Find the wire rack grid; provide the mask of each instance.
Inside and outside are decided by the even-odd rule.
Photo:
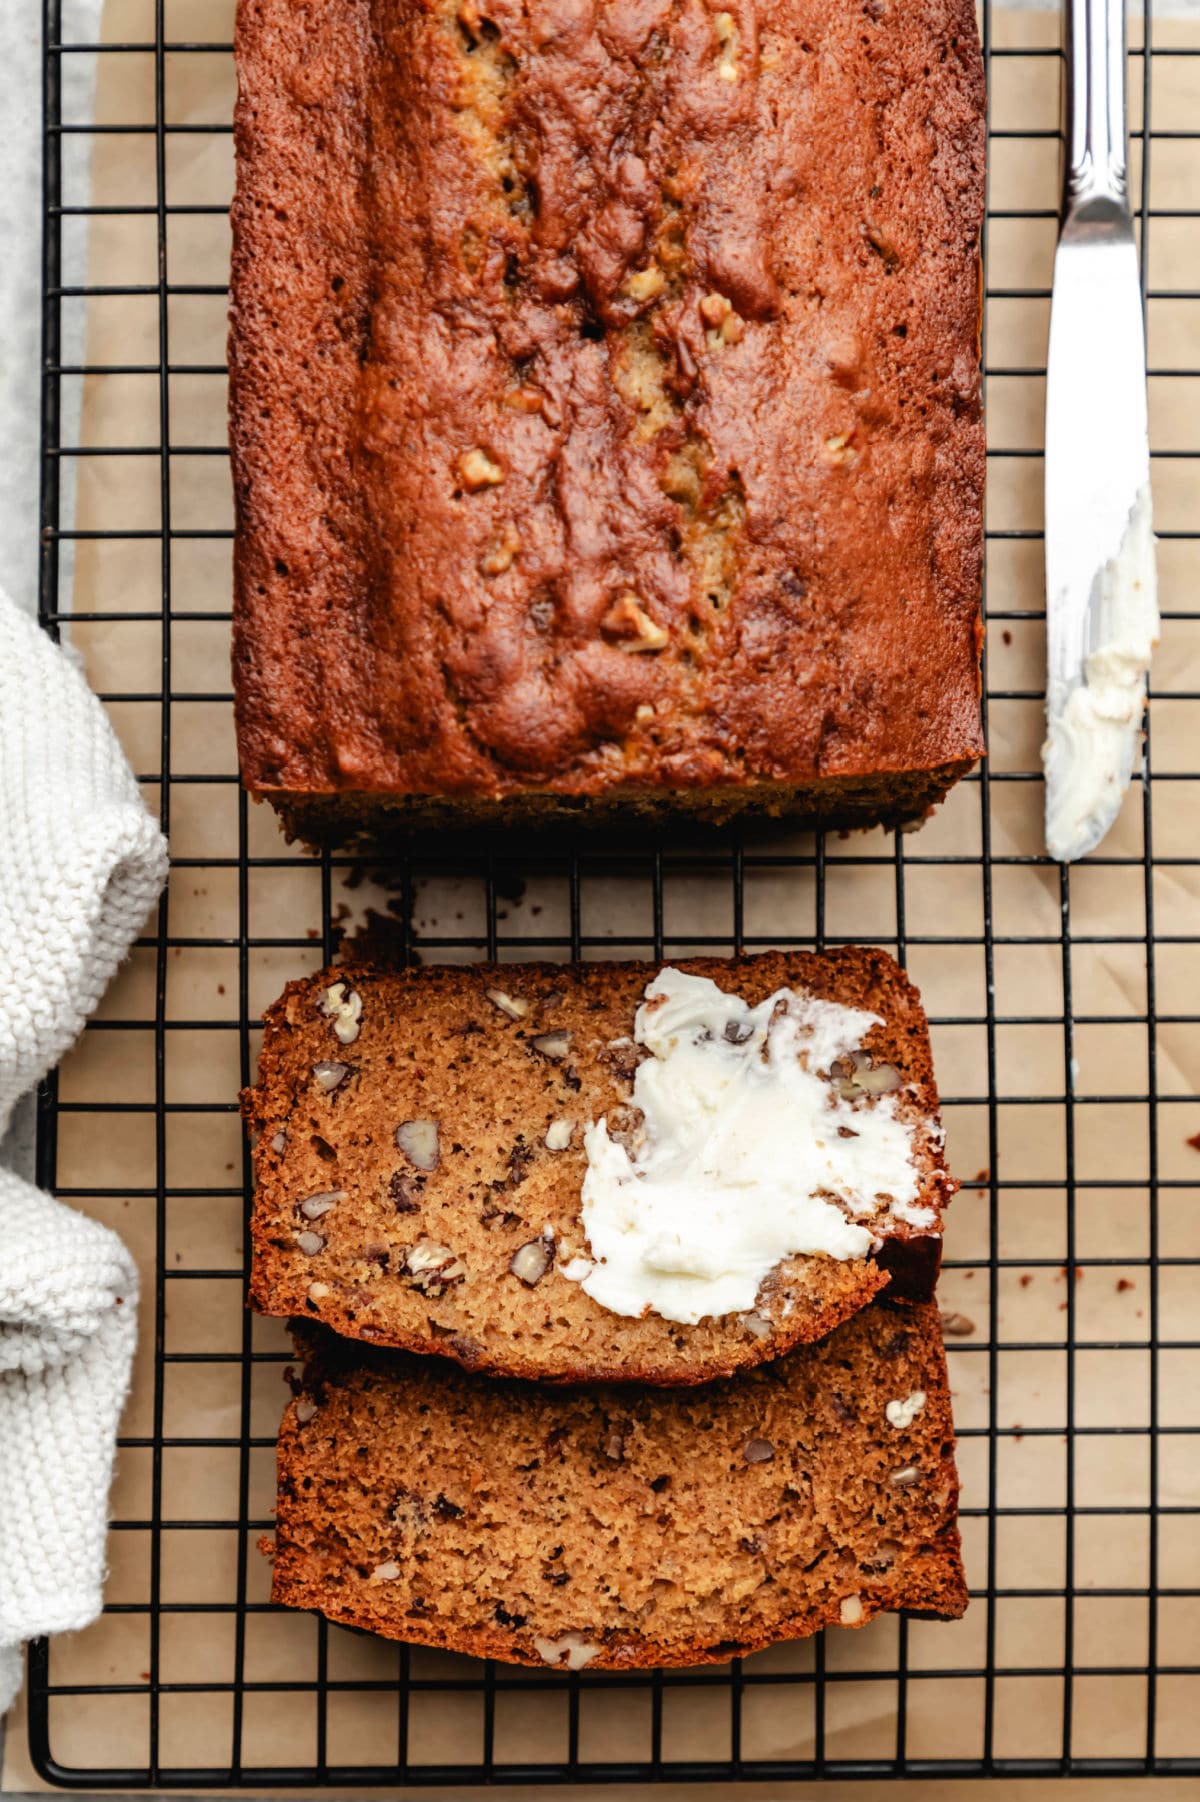
[[[989,761],[917,836],[756,836],[635,848],[574,842],[374,868],[296,851],[237,787],[226,670],[231,506],[224,442],[224,321],[231,155],[231,0],[109,0],[98,46],[76,28],[73,0],[46,0],[42,617],[81,652],[173,843],[171,888],[101,1013],[40,1099],[39,1179],[126,1235],[144,1269],[142,1349],[120,1449],[107,1612],[87,1634],[32,1649],[28,1731],[36,1770],[58,1785],[208,1789],[599,1780],[1200,1773],[1200,1342],[1194,1333],[1200,1158],[1192,1145],[1200,999],[1196,850],[1199,531],[1193,397],[1200,370],[1200,101],[1200,27],[1145,16],[1131,26],[1133,157],[1150,336],[1154,479],[1165,619],[1146,772],[1101,854],[1071,872],[1048,864],[1040,847],[1040,408],[1061,137],[1058,18],[987,7],[983,20],[992,110],[986,351],[989,434]],[[963,1531],[974,1602],[962,1624],[892,1620],[698,1672],[560,1677],[397,1647],[271,1609],[260,1536],[269,1535],[285,1335],[244,1312],[246,1159],[234,1097],[253,1072],[260,1010],[289,977],[315,966],[371,907],[396,919],[412,953],[428,959],[649,955],[866,940],[892,948],[921,984],[931,1018],[954,1165],[967,1184],[954,1207],[943,1284],[964,1483]],[[63,116],[65,59],[97,55],[95,118]]]

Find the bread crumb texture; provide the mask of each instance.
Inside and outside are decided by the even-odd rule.
[[[239,0],[230,427],[237,503],[235,671],[244,780],[312,838],[368,829],[395,808],[407,822],[684,807],[722,818],[750,806],[842,821],[917,817],[981,752],[978,653],[984,459],[979,386],[979,235],[983,205],[984,80],[972,0],[829,5],[827,0],[749,0],[719,12],[696,0],[493,0],[334,0],[317,10],[286,0]]]
[[[955,1619],[967,1605],[955,1511],[958,1487],[946,1375],[936,1308],[876,1303],[824,1340],[731,1382],[691,1390],[559,1389],[475,1379],[438,1362],[354,1348],[323,1333],[310,1338],[303,1391],[287,1410],[281,1431],[273,1600],[390,1637],[540,1667],[612,1669],[720,1661],[835,1624],[861,1626],[881,1612],[902,1609]],[[886,1423],[886,1403],[919,1389],[927,1396],[921,1413],[900,1430]]]
[[[693,959],[677,965],[757,1004],[785,986],[881,1016],[863,1043],[873,1066],[890,1066],[907,1085],[896,1100],[913,1125],[921,1205],[933,1210],[934,1226],[922,1232],[884,1209],[871,1223],[886,1238],[878,1257],[843,1260],[821,1255],[789,1257],[761,1284],[754,1311],[682,1326],[656,1315],[630,1319],[600,1307],[567,1273],[589,1250],[580,1218],[586,1124],[605,1115],[612,1134],[633,1137],[641,1118],[629,1101],[641,1051],[634,1041],[635,1014],[657,965],[592,963],[381,969],[351,964],[293,983],[267,1014],[257,1082],[242,1099],[255,1142],[252,1301],[261,1312],[316,1320],[349,1337],[441,1355],[472,1369],[552,1381],[701,1382],[775,1357],[797,1343],[817,1340],[880,1293],[927,1297],[937,1271],[943,1207],[955,1187],[946,1173],[927,1026],[917,992],[885,952],[850,947],[827,954],[771,953],[737,960]]]

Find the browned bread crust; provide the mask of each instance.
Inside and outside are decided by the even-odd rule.
[[[273,1600],[390,1637],[516,1663],[544,1665],[571,1651],[592,1670],[703,1664],[900,1609],[956,1619],[967,1603],[956,1518],[958,1485],[946,1374],[936,1307],[874,1304],[824,1340],[729,1383],[692,1390],[559,1390],[471,1378],[433,1360],[366,1352],[322,1334],[313,1341],[303,1394],[288,1407],[281,1431]],[[926,1401],[910,1425],[892,1425],[884,1409],[920,1392]]]
[[[565,817],[790,811],[827,824],[917,818],[982,753],[978,663],[984,457],[978,377],[979,235],[984,193],[984,80],[972,0],[713,0],[539,0],[326,0],[239,0],[230,432],[237,508],[234,671],[242,775],[304,836],[333,839],[386,825]]]
[[[942,1208],[955,1186],[945,1171],[927,1026],[917,992],[884,951],[848,947],[827,955],[777,951],[742,959],[691,959],[678,964],[757,1004],[785,985],[882,1016],[864,1042],[874,1062],[891,1064],[911,1087],[900,1104],[916,1120],[923,1204],[934,1210],[937,1226],[924,1234],[888,1213],[873,1223],[886,1236],[880,1259],[789,1258],[761,1285],[755,1312],[682,1326],[654,1314],[638,1320],[611,1313],[557,1268],[586,1247],[580,1216],[584,1125],[606,1114],[615,1130],[625,1117],[638,1055],[629,1036],[654,965],[598,963],[328,970],[291,985],[267,1012],[257,1083],[242,1099],[256,1140],[251,1298],[260,1312],[317,1319],[343,1335],[453,1358],[468,1368],[552,1381],[700,1382],[754,1365],[825,1334],[892,1282],[892,1294],[928,1296],[938,1268]],[[396,1145],[396,1128],[411,1119],[438,1122],[438,1167],[421,1174]],[[343,1047],[323,1006],[330,985],[339,981],[361,1000],[358,1036]],[[509,1269],[515,1253],[551,1226],[556,1259],[532,1288]],[[458,1261],[448,1284],[408,1269],[411,1248],[432,1242]],[[570,1146],[554,1152],[544,1142],[552,1120],[572,1122]],[[341,1198],[314,1220],[303,1218],[300,1203],[334,1193]],[[548,1035],[570,1035],[557,1058],[538,1049]],[[497,996],[528,1012],[511,1019]]]

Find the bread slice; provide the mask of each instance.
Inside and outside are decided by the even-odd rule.
[[[599,1669],[702,1664],[899,1609],[956,1619],[967,1602],[957,1526],[953,1428],[936,1306],[875,1303],[825,1339],[730,1382],[689,1390],[567,1389],[480,1380],[437,1361],[357,1348],[323,1333],[310,1337],[303,1389],[286,1410],[280,1436],[273,1600],[386,1636],[515,1663]]]
[[[822,955],[778,951],[740,960],[696,959],[678,966],[756,1004],[785,987],[871,1012],[883,1020],[862,1041],[875,1066],[889,1064],[904,1082],[894,1104],[912,1123],[923,1228],[887,1210],[870,1221],[882,1244],[878,1256],[786,1256],[762,1282],[752,1309],[686,1325],[652,1312],[640,1318],[612,1312],[562,1273],[589,1249],[581,1220],[585,1126],[605,1115],[613,1132],[641,1118],[628,1106],[639,1053],[630,1035],[654,965],[614,964],[331,969],[292,985],[267,1013],[257,1084],[242,1100],[256,1138],[251,1301],[263,1313],[317,1319],[346,1336],[454,1358],[467,1368],[542,1380],[695,1383],[731,1373],[820,1338],[890,1284],[892,1295],[928,1296],[938,1269],[942,1205],[954,1188],[945,1171],[927,1027],[916,991],[882,951],[852,948]]]

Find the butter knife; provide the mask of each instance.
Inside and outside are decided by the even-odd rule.
[[[1093,851],[1111,827],[1142,754],[1146,678],[1158,632],[1148,436],[1145,339],[1137,252],[1129,204],[1126,159],[1124,0],[1067,0],[1067,149],[1062,220],[1054,267],[1047,375],[1045,451],[1045,556],[1047,635],[1047,735],[1043,749],[1046,844],[1052,858],[1069,863]]]

